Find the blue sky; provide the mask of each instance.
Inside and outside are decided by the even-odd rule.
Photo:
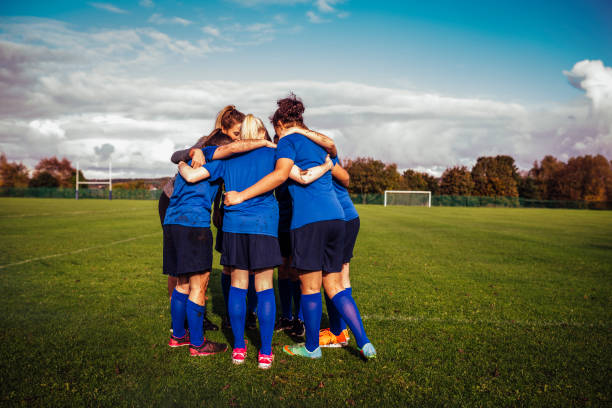
[[[31,153],[13,144],[14,133],[21,127],[62,137],[55,141],[70,156],[92,155],[107,137],[116,157],[120,155],[120,123],[127,124],[123,134],[148,126],[170,147],[188,144],[210,122],[223,103],[232,102],[266,118],[274,107],[274,100],[291,89],[309,97],[305,102],[314,109],[313,123],[336,137],[348,156],[362,155],[371,150],[358,148],[358,142],[373,131],[349,125],[370,116],[380,121],[381,134],[400,131],[407,151],[419,148],[409,157],[397,155],[393,148],[376,151],[380,159],[438,174],[447,166],[472,163],[481,154],[512,153],[523,168],[547,152],[564,156],[612,151],[608,118],[592,109],[597,98],[599,106],[608,106],[607,84],[612,58],[612,1],[403,1],[381,2],[346,0],[236,0],[167,2],[151,0],[82,2],[57,0],[8,2],[0,6],[0,40],[12,77],[1,84],[8,95],[17,82],[27,80],[32,92],[24,107],[47,100],[49,108],[26,109],[27,115],[6,109],[4,128],[0,127],[1,149],[30,165],[43,153]],[[170,99],[152,114],[135,110],[129,83],[149,83],[150,99],[165,95]],[[168,94],[172,86],[191,96],[199,103],[212,102],[202,109],[201,117],[187,119],[180,113],[181,95]],[[87,118],[118,123],[115,132],[87,132]],[[426,151],[433,132],[450,145],[436,156]],[[127,155],[117,169],[131,175],[150,172],[152,168],[137,168]],[[98,107],[93,90],[102,91],[113,103]],[[579,123],[562,123],[554,130],[555,115],[582,119]],[[173,121],[185,132],[162,135],[164,126]],[[344,110],[335,121],[320,110]],[[461,120],[453,115],[454,106],[467,111]],[[575,63],[590,61],[574,73]],[[540,134],[554,135],[546,145]],[[151,152],[161,162],[164,152]],[[104,158],[92,156],[92,165]],[[134,134],[135,147],[142,136]],[[580,78],[570,86],[568,78]],[[485,118],[479,126],[475,118]],[[172,171],[166,163],[162,171]]]

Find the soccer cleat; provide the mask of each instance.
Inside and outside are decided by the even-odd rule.
[[[334,348],[343,347],[348,345],[348,340],[345,335],[346,330],[342,331],[339,335],[334,335],[330,329],[322,329],[319,333],[319,341],[320,347],[325,347]]]
[[[206,317],[205,316],[203,323],[203,327],[204,331],[217,331],[219,330],[219,326],[215,324]]]
[[[259,353],[258,354],[258,367],[261,369],[267,369],[271,368],[274,358],[274,354],[266,355]]]
[[[311,352],[307,350],[304,343],[292,345],[286,345],[282,348],[284,352],[293,356],[299,356],[308,358],[313,359],[317,359],[322,357],[321,347],[317,347],[314,351]]]
[[[360,349],[360,353],[364,358],[368,359],[372,359],[377,357],[377,355],[376,351],[374,347],[371,343],[367,343]]]
[[[247,330],[256,330],[257,328],[257,317],[255,312],[248,314],[247,313],[245,326]]]
[[[190,340],[188,331],[182,338],[175,337],[172,333],[168,345],[171,347],[180,347],[185,346],[190,344]]]
[[[347,344],[350,340],[349,331],[348,329],[344,329],[342,333],[346,339]]]
[[[282,317],[277,320],[275,324],[274,331],[281,331],[291,329],[293,326],[293,321],[287,318],[283,317]]]
[[[295,319],[293,321],[293,327],[289,330],[288,334],[291,336],[296,337],[304,337],[305,335],[305,328],[303,320]]]
[[[234,348],[232,352],[232,360],[233,364],[240,364],[244,363],[247,353],[247,352],[246,348]]]
[[[205,339],[201,346],[195,346],[190,344],[190,348],[189,348],[191,356],[206,356],[224,352],[228,349],[226,344],[213,342],[207,339]]]

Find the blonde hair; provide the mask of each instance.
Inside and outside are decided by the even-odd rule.
[[[247,114],[242,123],[240,140],[266,139],[270,139],[269,138],[267,130],[260,119],[256,117],[251,114]]]

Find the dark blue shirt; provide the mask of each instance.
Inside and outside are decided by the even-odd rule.
[[[345,215],[333,189],[331,172],[327,172],[321,177],[308,185],[302,185],[291,180],[289,184],[289,190],[292,198],[293,210],[291,225],[292,230],[314,222],[338,219],[343,220]],[[276,151],[276,159],[285,158],[292,160],[300,169],[306,169],[323,164],[327,155],[324,149],[301,134],[294,133],[283,137],[279,140]]]
[[[208,180],[204,180],[194,183],[189,183],[178,173],[174,183],[174,190],[167,209],[164,221],[164,225],[175,224],[190,227],[210,227],[211,210],[211,206],[219,187],[218,183],[212,183]],[[210,167],[209,172],[222,163],[221,161],[215,161],[210,163]]]
[[[277,237],[278,233],[279,210],[277,202],[271,191],[233,206],[224,207],[223,232],[269,235]],[[222,162],[222,166],[209,168],[209,163],[205,165],[211,175],[210,181],[214,181],[220,178],[224,180],[226,191],[242,191],[249,187],[274,170],[275,164],[275,148],[262,147],[249,152],[236,155],[226,160],[212,161],[210,165]]]
[[[343,209],[344,213],[344,220],[349,221],[359,217],[359,216],[351,199],[347,189],[334,178],[332,177],[333,186],[337,197]],[[339,164],[338,156],[332,159],[333,165]]]

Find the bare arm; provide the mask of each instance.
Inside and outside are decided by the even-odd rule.
[[[276,148],[275,144],[264,139],[259,139],[257,140],[241,140],[235,141],[226,145],[221,146],[216,149],[213,155],[213,159],[216,160],[227,158],[235,154],[246,152],[262,147],[267,147]]]
[[[287,180],[292,167],[294,163],[293,160],[285,158],[279,158],[276,163],[275,170],[267,175],[251,186],[241,192],[232,191],[226,192],[224,203],[227,206],[235,205],[252,198],[272,190]]]
[[[337,150],[334,141],[330,138],[322,134],[312,130],[305,128],[297,127],[293,127],[286,130],[285,134],[298,133],[303,135],[312,141],[325,149],[331,157],[337,157]]]
[[[194,183],[198,181],[206,179],[210,177],[210,174],[206,168],[202,167],[195,169],[191,167],[186,163],[181,161],[178,166],[179,172],[184,179],[189,183]]]
[[[333,177],[341,184],[346,188],[348,188],[350,181],[350,176],[348,172],[342,167],[341,168],[340,164],[335,164],[332,169],[332,177]]]
[[[301,184],[309,184],[320,178],[322,176],[328,171],[332,169],[333,164],[328,154],[325,163],[313,167],[306,170],[301,170],[297,165],[293,165],[290,173],[289,178]]]

